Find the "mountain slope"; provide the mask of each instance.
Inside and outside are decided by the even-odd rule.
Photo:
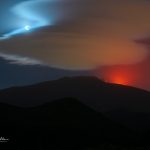
[[[135,111],[150,112],[150,92],[149,92],[139,89],[127,86],[106,83],[94,77],[74,77],[70,78],[64,78],[57,80],[51,81],[29,86],[21,87],[16,87],[3,90],[0,91],[0,101],[3,102],[20,106],[35,106],[40,105],[46,102],[51,102],[55,100],[56,99],[61,99],[67,97],[72,97],[77,99],[98,111],[109,111],[115,109],[130,109]]]

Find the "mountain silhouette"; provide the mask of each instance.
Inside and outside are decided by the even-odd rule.
[[[95,147],[95,148],[103,146],[109,147],[108,150],[112,146],[120,144],[124,147],[131,147],[149,144],[145,142],[149,139],[150,123],[150,92],[133,87],[116,84],[112,84],[104,82],[94,77],[67,77],[56,80],[45,82],[33,85],[21,87],[14,87],[0,91],[0,118],[1,122],[0,127],[0,133],[4,136],[9,138],[11,147],[14,147],[20,149],[63,149],[61,148],[70,149],[83,149],[91,147]]]
[[[71,97],[75,98],[79,100],[83,103],[89,106],[98,111],[110,111],[114,109],[130,109],[134,111],[137,111],[150,112],[150,92],[136,88],[127,86],[107,83],[102,81],[95,77],[65,77],[67,78],[62,78],[57,80],[45,82],[42,83],[29,86],[19,87],[15,87],[7,89],[1,90],[0,93],[0,102],[2,102],[19,106],[36,106],[41,105],[47,102],[51,102],[57,99],[61,99],[67,97]]]

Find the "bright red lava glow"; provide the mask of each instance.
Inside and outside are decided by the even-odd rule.
[[[102,79],[106,82],[111,83],[125,85],[134,86],[135,82],[138,79],[135,76],[135,75],[132,68],[131,69],[127,67],[126,68],[124,67],[117,66],[113,67],[106,67],[100,70],[100,72],[98,69],[96,76],[100,78],[101,79]],[[99,72],[100,74],[97,73]]]
[[[121,84],[124,85],[131,86],[143,89],[150,91],[150,71],[149,67],[150,63],[150,55],[147,59],[140,63],[128,65],[121,65],[105,66],[97,68],[93,71],[94,75],[95,76],[99,78],[101,80],[103,80],[109,83]]]
[[[126,78],[122,76],[119,76],[115,75],[117,76],[112,76],[112,78],[108,80],[108,82],[115,83],[115,84],[128,85],[129,84],[127,79]]]

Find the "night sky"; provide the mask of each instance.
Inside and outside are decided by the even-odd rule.
[[[69,0],[1,0],[0,3],[0,18],[1,22],[0,27],[0,57],[5,63],[0,62],[1,75],[2,74],[8,75],[4,68],[11,68],[16,74],[24,67],[29,68],[29,69],[38,67],[42,69],[49,68],[51,71],[51,67],[61,69],[60,77],[67,75],[66,70],[72,72],[71,75],[83,73],[86,70],[108,82],[130,85],[148,90],[150,90],[150,82],[149,78],[150,74],[150,57],[149,53],[150,43],[150,0]],[[38,74],[40,71],[34,73],[26,74],[26,76],[30,76],[34,74]],[[3,85],[3,75],[0,76],[2,83]],[[24,79],[24,72],[20,76]],[[25,80],[28,84],[30,80]],[[44,73],[42,77],[44,81]],[[36,82],[41,81],[37,79]],[[10,85],[8,79],[8,85]]]

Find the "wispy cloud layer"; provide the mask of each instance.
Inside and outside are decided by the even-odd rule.
[[[0,53],[0,57],[6,60],[11,64],[26,65],[44,65],[42,62],[35,59],[32,59],[28,57],[25,57],[17,55],[10,54]]]

